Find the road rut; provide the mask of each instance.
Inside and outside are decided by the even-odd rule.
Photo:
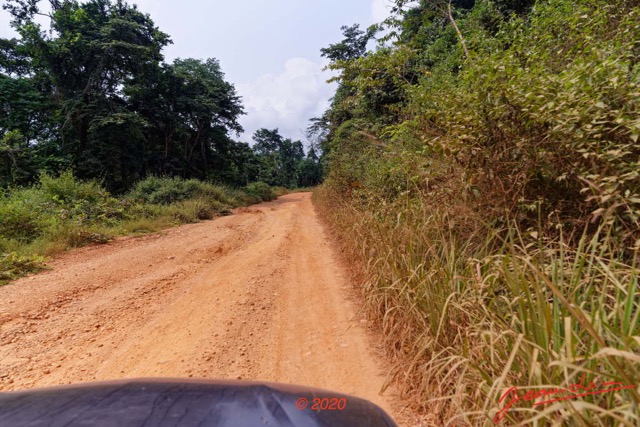
[[[313,386],[364,397],[389,410],[391,401],[379,394],[384,382],[380,362],[349,295],[353,291],[315,212],[309,192],[286,195],[275,201],[237,210],[234,215],[141,237],[118,239],[106,245],[89,247],[63,254],[50,263],[51,270],[0,288],[0,389],[5,391],[100,380],[153,377],[263,380]]]

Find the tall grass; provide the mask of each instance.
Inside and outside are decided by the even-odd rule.
[[[415,2],[408,13],[400,16],[399,35],[394,44],[355,60],[334,62],[330,67],[341,72],[342,90],[326,116],[332,124],[326,141],[328,181],[316,198],[363,269],[368,312],[382,326],[395,368],[392,377],[414,399],[436,425],[492,425],[496,416],[506,425],[639,425],[640,348],[638,271],[640,256],[640,195],[639,152],[640,65],[638,53],[640,3],[636,0],[503,2],[486,0],[452,6],[471,53],[465,58],[450,44],[455,32],[431,14],[433,2]],[[583,389],[594,380],[617,384],[621,389],[542,404],[545,394],[562,395],[563,388]],[[519,3],[532,9],[507,16],[498,10]],[[527,397],[509,404],[514,394]]]
[[[359,260],[366,278],[363,288],[368,315],[383,329],[387,349],[394,365],[391,377],[407,397],[411,397],[434,425],[494,425],[494,420],[512,397],[511,393],[501,404],[500,399],[512,387],[517,387],[519,396],[533,390],[540,392],[598,381],[615,382],[634,388],[579,397],[542,405],[543,397],[516,402],[504,416],[503,425],[574,425],[579,426],[640,425],[640,298],[638,258],[622,253],[606,229],[569,240],[577,245],[567,243],[562,236],[549,240],[536,233],[523,233],[514,224],[498,230],[483,224],[461,235],[455,218],[420,198],[401,197],[395,204],[375,204],[356,196],[347,199],[344,194],[326,187],[315,194],[315,199],[354,259]]]

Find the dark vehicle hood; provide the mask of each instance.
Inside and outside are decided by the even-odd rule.
[[[304,387],[270,383],[226,381],[150,380],[146,379],[91,384],[7,393],[0,393],[0,426],[20,427],[24,426],[159,427],[171,426],[190,427],[251,427],[255,426],[292,427],[393,427],[397,426],[382,409],[366,400],[337,393]],[[346,399],[346,409],[316,411],[311,409],[314,399]],[[300,410],[296,405],[302,399],[308,399],[308,408]]]

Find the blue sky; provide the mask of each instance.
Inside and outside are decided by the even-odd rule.
[[[238,138],[249,143],[252,132],[262,127],[278,128],[284,136],[304,140],[304,131],[310,118],[321,114],[326,108],[335,88],[325,83],[330,74],[321,71],[326,63],[320,55],[320,49],[341,40],[340,26],[359,23],[364,27],[387,17],[390,0],[129,0],[139,5],[142,11],[149,13],[161,30],[171,35],[173,42],[164,52],[167,62],[177,58],[218,58],[228,81],[235,85],[243,100],[247,114],[240,120],[246,132]],[[3,10],[0,14],[0,37],[11,36],[8,17]]]

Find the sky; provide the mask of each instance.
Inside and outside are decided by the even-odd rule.
[[[387,17],[392,0],[135,0],[128,0],[150,15],[159,28],[170,35],[173,43],[164,50],[165,61],[170,62],[177,58],[218,59],[227,81],[233,83],[242,99],[246,114],[239,120],[246,131],[236,139],[251,143],[251,135],[259,128],[279,129],[281,135],[306,142],[305,132],[309,119],[321,115],[327,108],[336,86],[325,83],[331,76],[328,71],[321,71],[327,62],[320,54],[320,49],[343,39],[340,26],[358,23],[364,28]],[[0,37],[12,36],[9,26],[9,18],[5,11],[0,11]]]

